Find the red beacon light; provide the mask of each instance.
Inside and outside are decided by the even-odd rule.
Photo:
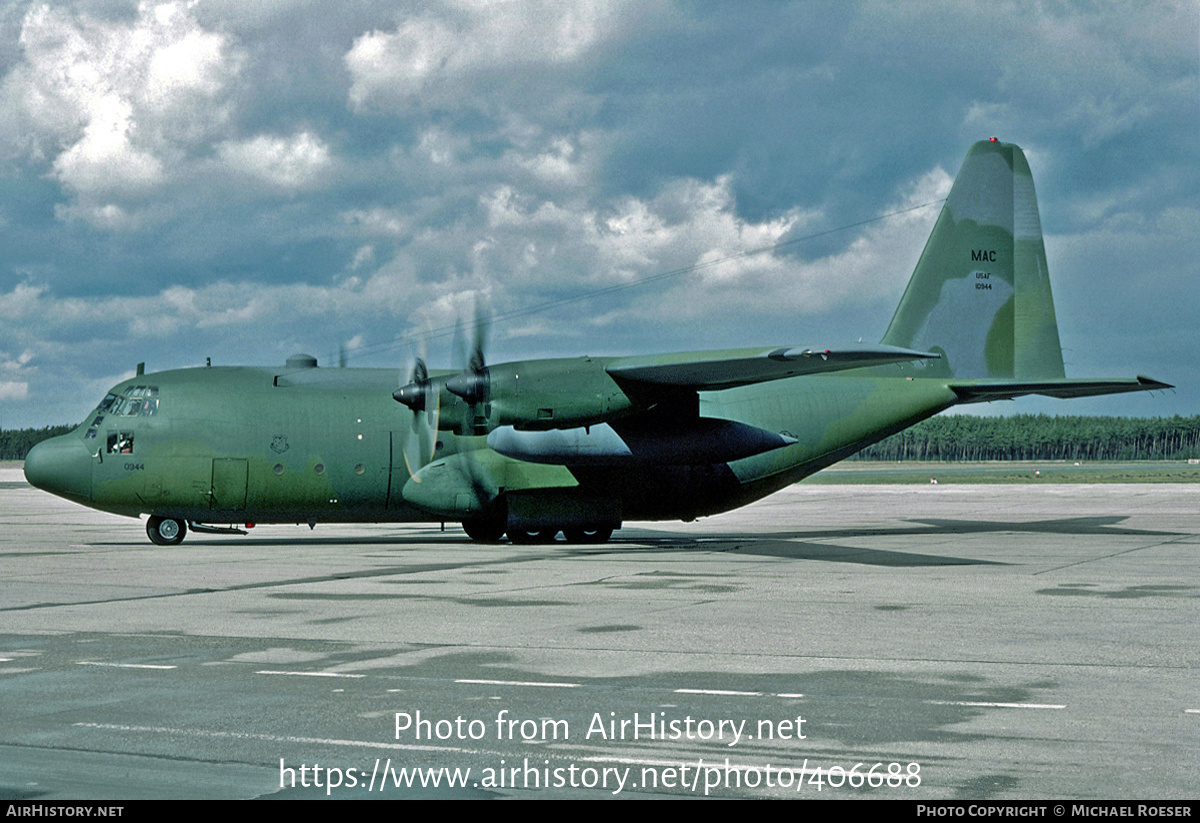
[[[989,138],[990,143],[991,142],[998,142],[998,138],[994,136],[993,136]]]

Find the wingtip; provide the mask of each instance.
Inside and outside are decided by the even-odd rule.
[[[1165,383],[1154,379],[1144,375],[1138,375],[1136,379],[1146,390],[1156,390],[1175,389],[1174,385]]]

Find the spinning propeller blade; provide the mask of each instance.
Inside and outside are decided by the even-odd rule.
[[[466,352],[461,333],[461,322],[455,326],[455,360],[465,361],[464,371],[446,381],[447,390],[466,401],[466,411],[463,427],[463,433],[478,433],[481,426],[486,426],[487,410],[481,407],[490,400],[490,376],[486,361],[485,351],[490,323],[490,315],[482,301],[477,299],[470,352]]]
[[[410,379],[393,392],[393,398],[411,410],[410,431],[404,442],[403,455],[409,475],[415,478],[416,473],[431,460],[436,449],[440,406],[439,392],[430,380],[425,358],[425,343],[422,337],[420,350],[415,353],[408,371]]]

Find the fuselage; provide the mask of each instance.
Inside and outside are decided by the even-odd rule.
[[[487,447],[486,438],[438,431],[432,454],[423,460],[457,468],[447,474],[463,488],[413,484],[418,469],[406,455],[416,434],[411,413],[392,399],[397,373],[385,369],[212,367],[144,374],[118,384],[74,432],[38,445],[29,455],[25,471],[32,484],[85,505],[127,516],[149,515],[203,523],[393,522],[467,519],[481,502],[463,499],[480,494],[554,505],[565,497],[604,501],[623,520],[693,519],[747,504],[845,457],[864,446],[954,404],[956,396],[942,381],[885,376],[880,369],[860,369],[828,376],[816,375],[699,393],[700,416],[735,421],[785,435],[795,443],[741,460],[687,465],[577,466],[535,464],[498,455]]]

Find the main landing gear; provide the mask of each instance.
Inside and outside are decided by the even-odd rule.
[[[584,528],[574,527],[567,527],[562,530],[564,537],[569,544],[600,544],[608,541],[614,531],[613,527]],[[516,544],[546,544],[554,542],[559,530],[550,529],[531,531],[509,528],[506,533],[511,543]]]
[[[488,543],[497,543],[504,536],[505,528],[503,521],[492,518],[478,518],[464,521],[462,526],[467,535],[475,542]]]
[[[187,526],[185,521],[172,518],[166,518],[152,515],[148,520],[146,526],[147,535],[153,544],[166,546],[181,544],[187,532]]]
[[[507,528],[503,522],[496,519],[480,519],[465,520],[462,524],[464,531],[474,542],[489,543],[498,543],[503,536],[507,536],[511,543],[519,545],[545,544],[554,542],[559,529],[546,529],[534,531],[516,528]],[[611,526],[593,528],[579,527],[566,527],[561,530],[567,542],[573,544],[600,544],[608,541],[614,530]]]
[[[583,544],[599,544],[607,542],[610,538],[614,530],[612,527],[600,527],[595,529],[579,528],[567,528],[562,531],[568,543]]]

